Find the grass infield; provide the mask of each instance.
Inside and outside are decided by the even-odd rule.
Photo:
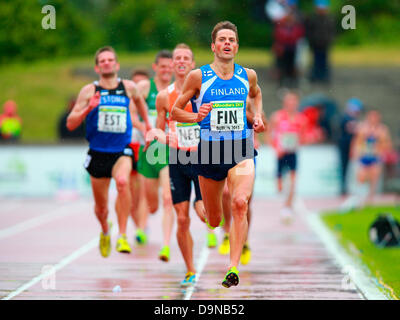
[[[367,266],[373,276],[375,276],[379,284],[389,290],[393,299],[400,299],[400,247],[383,248],[379,248],[372,243],[369,239],[368,233],[371,225],[379,213],[391,213],[396,220],[400,221],[400,207],[381,206],[383,207],[368,207],[351,211],[347,213],[328,212],[322,216],[322,219],[333,232],[341,244],[350,255],[359,259]]]

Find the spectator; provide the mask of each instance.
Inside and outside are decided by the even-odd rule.
[[[329,83],[330,79],[330,70],[328,58],[329,52],[335,33],[335,24],[333,16],[329,12],[329,0],[314,0],[315,10],[305,21],[305,27],[306,37],[313,55],[313,65],[311,70],[310,79],[311,82],[318,82]]]
[[[341,169],[341,194],[346,196],[347,192],[346,179],[348,168],[349,161],[350,157],[350,152],[351,144],[357,128],[360,114],[363,109],[363,105],[362,101],[357,98],[352,98],[347,101],[345,111],[340,122],[340,126],[338,144],[339,151],[340,155]]]
[[[150,76],[146,69],[134,69],[132,72],[131,77],[132,81],[136,83],[137,83],[142,80],[149,80],[150,78]]]
[[[280,86],[290,87],[291,88],[297,86],[297,72],[295,62],[296,52],[298,41],[304,36],[304,28],[297,15],[294,10],[290,10],[283,18],[275,23],[273,51],[276,57],[276,63],[278,71],[278,77]]]
[[[59,138],[60,140],[75,141],[83,140],[85,137],[85,128],[84,123],[83,123],[73,131],[68,130],[66,126],[67,117],[76,103],[76,99],[72,96],[69,100],[67,107],[63,114],[61,116],[59,120],[58,127],[58,132]]]
[[[9,100],[4,103],[3,108],[3,114],[0,115],[0,134],[1,140],[5,141],[14,142],[18,141],[20,138],[22,126],[22,122],[21,118],[17,115],[17,105],[14,100]]]

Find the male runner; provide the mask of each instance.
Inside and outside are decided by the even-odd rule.
[[[156,141],[153,141],[151,150],[144,150],[144,146],[140,147],[138,166],[138,172],[144,176],[144,184],[149,213],[155,213],[158,209],[159,200],[158,195],[159,186],[162,190],[163,210],[164,208],[162,225],[163,233],[163,245],[159,253],[159,258],[163,261],[168,262],[170,257],[170,250],[169,246],[174,220],[173,209],[169,182],[168,161],[168,148]],[[156,125],[157,114],[156,105],[156,97],[159,91],[167,88],[171,82],[172,76],[172,55],[170,51],[166,50],[162,50],[156,56],[155,61],[152,66],[156,77],[139,82],[138,87],[146,101],[148,107],[149,119],[154,128]],[[155,154],[151,151],[155,149]]]
[[[144,101],[135,84],[129,80],[120,80],[117,76],[120,66],[113,48],[108,46],[99,49],[95,56],[95,70],[100,79],[83,87],[80,92],[76,103],[67,119],[67,128],[72,131],[86,119],[86,137],[89,142],[89,150],[85,163],[85,167],[90,176],[95,204],[95,213],[103,229],[100,235],[100,252],[103,257],[108,257],[111,249],[111,242],[107,220],[108,212],[108,191],[111,178],[115,179],[117,190],[117,197],[115,207],[118,219],[119,233],[117,244],[117,251],[128,253],[132,251],[126,238],[126,228],[131,202],[129,186],[129,180],[132,167],[133,152],[128,145],[131,140],[132,127],[130,101],[133,100],[145,122],[147,131],[151,128],[148,118]]]
[[[297,150],[300,144],[303,143],[304,132],[306,120],[303,114],[298,112],[299,98],[297,94],[293,92],[289,92],[284,95],[283,102],[283,108],[275,112],[271,117],[271,141],[273,146],[276,151],[278,159],[277,166],[277,177],[278,191],[282,192],[283,186],[282,179],[284,170],[289,169],[290,173],[290,184],[288,197],[281,212],[281,218],[284,223],[291,223],[293,216],[293,211],[292,207],[295,190],[297,162]]]
[[[355,158],[359,160],[359,166],[357,176],[359,183],[369,183],[369,191],[365,203],[372,203],[380,176],[382,171],[382,159],[385,154],[386,153],[391,150],[391,140],[389,131],[386,125],[382,124],[380,113],[376,110],[372,110],[367,113],[365,121],[360,124],[354,139],[354,149],[353,154]]]
[[[246,114],[246,104],[247,96],[254,99],[256,112],[253,126],[255,131],[259,132],[264,130],[261,114],[262,106],[261,91],[257,84],[257,76],[254,70],[244,68],[234,63],[234,58],[238,51],[238,35],[236,26],[228,20],[217,24],[214,28],[211,35],[212,39],[211,48],[214,54],[214,61],[210,64],[190,72],[185,81],[183,89],[172,110],[172,119],[181,122],[199,122],[201,129],[200,142],[198,146],[198,164],[194,166],[199,176],[201,191],[206,211],[206,222],[212,227],[218,227],[222,219],[222,194],[226,179],[231,198],[232,215],[233,219],[230,230],[230,262],[229,269],[222,283],[225,288],[239,283],[239,279],[237,267],[248,230],[247,216],[248,202],[251,195],[254,178],[254,160],[255,152],[253,142],[253,131],[247,129]],[[192,97],[193,113],[183,110]]]
[[[169,170],[171,191],[173,204],[177,215],[178,226],[177,231],[177,241],[187,268],[187,272],[184,279],[181,283],[182,286],[188,286],[194,284],[196,280],[196,272],[193,260],[193,240],[190,231],[190,220],[189,213],[191,190],[193,181],[195,192],[195,202],[194,207],[199,217],[204,221],[205,210],[201,195],[200,188],[197,175],[193,172],[193,166],[187,165],[192,156],[192,152],[196,151],[200,136],[200,128],[197,123],[179,123],[170,119],[169,115],[177,97],[181,92],[185,78],[195,65],[192,49],[185,44],[182,43],[177,45],[173,51],[173,66],[175,81],[168,88],[161,91],[157,96],[156,102],[157,112],[157,128],[161,130],[154,138],[161,142],[169,145],[170,149]],[[192,113],[192,106],[189,101],[184,109]],[[169,133],[165,135],[166,120],[168,123]]]
[[[223,226],[224,234],[223,239],[218,249],[219,253],[222,255],[227,255],[230,251],[229,236],[231,217],[231,208],[230,203],[231,201],[227,184],[225,184],[223,195],[223,210],[224,218],[225,222]],[[248,232],[245,243],[243,247],[242,252],[240,258],[240,263],[244,265],[248,264],[251,259],[251,251],[248,240],[249,236],[250,225],[252,216],[252,212],[251,205],[252,196],[251,196],[248,203],[248,210],[247,214],[248,226]],[[247,99],[246,112],[247,124],[249,128],[252,128],[252,124],[254,120],[254,112],[253,103],[251,99]],[[263,111],[262,117],[265,129],[264,133],[267,128],[267,120]],[[254,144],[256,150],[259,146],[258,135],[254,137]],[[254,188],[254,182],[253,184],[253,190]]]
[[[132,199],[131,216],[136,227],[135,240],[138,245],[145,245],[147,242],[147,234],[144,232],[147,225],[148,211],[148,207],[145,192],[143,175],[139,174],[137,170],[137,163],[139,160],[140,145],[144,145],[145,138],[145,125],[139,119],[136,106],[133,106],[133,115],[132,122],[133,126],[132,133],[132,141],[130,145],[134,152],[136,164],[132,170],[131,179],[131,184],[130,186]],[[143,80],[151,79],[146,69],[134,69],[131,74],[131,80],[136,83],[138,83]]]

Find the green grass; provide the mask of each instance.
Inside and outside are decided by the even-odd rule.
[[[348,252],[352,256],[356,255],[369,269],[374,276],[379,280],[381,284],[391,292],[393,298],[400,299],[400,247],[392,248],[378,248],[368,239],[368,232],[369,228],[379,213],[383,212],[390,213],[400,222],[400,207],[366,207],[366,208],[349,212],[345,214],[329,212],[322,216],[323,221],[328,225],[342,245]]]
[[[73,71],[80,68],[93,68],[93,56],[78,57],[60,58],[29,63],[13,63],[0,66],[0,106],[8,99],[13,99],[17,102],[23,122],[22,141],[26,143],[52,143],[57,141],[57,123],[59,116],[65,108],[69,97],[77,95],[81,87],[94,79],[74,75]],[[400,66],[400,49],[396,47],[370,47],[352,48],[338,47],[332,53],[332,60],[335,65],[346,66],[363,65],[372,66],[383,65]],[[240,64],[251,67],[267,67],[271,65],[273,58],[269,50],[240,48],[236,61]],[[123,53],[118,56],[122,67],[131,69],[137,66],[151,67],[156,51],[140,53]],[[197,66],[211,62],[213,57],[210,48],[193,49]]]

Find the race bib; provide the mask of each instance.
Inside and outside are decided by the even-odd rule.
[[[219,101],[217,102],[212,102],[212,106],[210,123],[211,131],[240,131],[244,129],[244,121],[243,117],[244,113],[244,101]]]
[[[99,106],[98,121],[98,131],[102,132],[117,133],[122,133],[126,132],[127,126],[127,107],[107,106]]]
[[[283,150],[288,151],[292,151],[296,149],[298,145],[298,135],[295,133],[284,133],[281,138],[281,143]]]
[[[153,128],[156,128],[157,114],[157,110],[148,110],[148,118],[150,123]]]
[[[178,140],[178,147],[181,148],[190,148],[197,147],[198,144],[200,140],[200,126],[196,123],[176,123],[176,132]]]

